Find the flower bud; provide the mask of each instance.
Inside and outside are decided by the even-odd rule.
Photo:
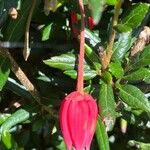
[[[64,139],[65,142],[67,147],[67,150],[71,150],[71,148],[74,148],[74,150],[89,150],[92,139],[96,128],[96,123],[98,114],[98,110],[96,102],[90,95],[86,94],[82,94],[79,92],[75,91],[66,96],[62,102],[60,110],[60,125]]]

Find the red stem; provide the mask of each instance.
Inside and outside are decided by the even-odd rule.
[[[78,71],[77,86],[77,91],[83,94],[85,92],[83,91],[84,85],[84,79],[83,75],[84,69],[84,52],[85,38],[84,33],[85,35],[85,25],[84,16],[85,18],[84,7],[83,0],[79,0],[79,4],[81,16],[81,25],[80,40],[80,49],[79,60]]]

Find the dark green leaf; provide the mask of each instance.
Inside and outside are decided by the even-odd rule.
[[[10,72],[10,64],[8,58],[3,58],[5,57],[0,56],[0,91],[1,91],[7,80]]]
[[[133,5],[126,11],[126,13],[122,16],[121,23],[120,21],[119,25],[118,27],[117,25],[118,31],[120,26],[122,31],[123,28],[124,29],[126,30],[129,29],[128,32],[131,29],[137,28],[141,23],[148,12],[149,11],[149,7],[150,5],[146,3],[138,3]]]
[[[98,144],[99,150],[110,150],[109,143],[109,141],[105,126],[103,122],[99,116],[98,118],[96,130],[96,136]]]
[[[116,114],[115,107],[115,103],[113,91],[111,84],[108,84],[102,81],[101,80],[100,86],[99,99],[98,103],[99,103],[100,110],[102,111],[102,116],[104,117],[104,121],[106,125],[108,131],[112,130],[112,128],[113,128],[116,116],[117,112]]]
[[[12,146],[12,137],[10,133],[8,132],[10,131],[4,130],[2,133],[2,141],[7,148],[8,149],[10,149]]]
[[[76,66],[76,59],[74,54],[69,54],[69,53],[67,54],[63,54],[59,56],[52,57],[51,59],[46,60],[42,61],[49,66],[55,68],[65,71],[68,71],[68,74],[71,75],[71,73],[75,73],[74,71],[72,72],[72,70],[74,70]],[[85,62],[84,63],[84,70],[91,70],[89,65]],[[76,74],[72,75],[74,76]]]
[[[24,99],[33,100],[33,97],[32,96],[27,90],[24,86],[15,80],[11,78],[8,78],[8,79],[6,83],[6,88],[10,90],[16,94],[24,98]]]
[[[98,56],[89,46],[85,44],[85,53],[88,58],[89,59],[92,64],[93,62],[93,65],[95,69],[96,70],[100,70],[101,66],[99,57]]]
[[[55,68],[63,70],[71,70],[75,68],[75,60],[76,62],[75,55],[73,54],[61,54],[63,55],[53,57],[50,59],[42,61],[49,66]]]
[[[130,74],[123,77],[123,79],[128,80],[134,81],[139,80],[143,80],[148,77],[150,77],[150,68],[140,68],[140,69],[134,72],[130,73]]]
[[[113,75],[117,78],[122,78],[124,73],[123,69],[120,63],[112,63],[114,62],[110,63],[109,68],[109,70],[112,74]]]
[[[122,60],[124,57],[127,51],[130,49],[133,42],[133,38],[132,37],[131,32],[124,32],[126,33],[121,33],[119,36],[119,38],[117,42],[115,44],[113,50],[113,54],[112,59],[116,62],[122,61]]]
[[[149,65],[150,65],[150,45],[149,45],[145,47],[143,51],[139,57],[139,58],[136,59],[135,62],[131,62],[130,66],[129,67],[130,69],[135,68],[143,67]]]
[[[95,70],[87,69],[88,70],[84,70],[84,80],[89,80],[95,77],[97,74]],[[64,75],[65,74],[69,76],[74,79],[78,78],[77,77],[77,71],[75,70],[66,70],[68,71],[64,71]]]
[[[103,7],[105,3],[105,0],[89,0],[88,3],[89,1],[88,5],[89,3],[89,7],[91,11],[92,16],[96,24],[97,23],[98,23],[100,19],[102,11],[103,11]]]
[[[93,48],[94,47],[98,45],[100,45],[101,39],[96,35],[95,34],[95,33],[90,30],[86,28],[85,31],[85,35],[86,43],[90,44]]]
[[[44,27],[42,31],[42,41],[44,41],[48,40],[50,36],[53,23],[50,24],[45,26]]]
[[[150,113],[150,104],[148,100],[145,96],[143,92],[139,89],[136,87],[132,85],[130,85],[126,84],[128,85],[123,85],[118,89],[120,90],[119,95],[124,102],[128,104],[131,108],[144,111]]]
[[[1,126],[0,131],[2,132],[6,130],[9,131],[10,128],[11,130],[11,128],[19,123],[21,123],[27,120],[27,118],[28,120],[30,115],[28,111],[27,113],[27,111],[23,109],[20,109],[18,110],[14,113],[7,119],[6,120]]]

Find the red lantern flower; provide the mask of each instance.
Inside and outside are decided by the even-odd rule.
[[[63,100],[63,101],[61,105],[60,114],[60,124],[64,138],[66,145],[68,150],[72,150],[71,149],[73,146],[74,150],[88,150],[90,149],[90,145],[95,131],[98,112],[96,101],[89,95],[88,94],[84,94],[84,95],[76,91],[71,93]]]
[[[83,77],[83,73],[84,67],[83,68],[84,62],[84,52],[85,38],[84,36],[85,32],[85,28],[84,15],[85,17],[84,11],[83,0],[79,0],[79,3],[81,15],[81,21],[80,42],[80,50],[79,61],[78,70],[77,87],[77,91],[70,93],[67,97],[66,96],[62,102],[60,110],[60,125],[64,139],[65,142],[67,147],[67,150],[71,150],[73,147],[73,150],[88,150],[90,149],[90,145],[95,131],[96,126],[96,122],[98,114],[98,110],[97,108],[96,101],[89,95],[84,93],[83,87],[84,87]],[[72,17],[72,22],[77,23],[76,19],[77,19],[75,14],[73,12]]]

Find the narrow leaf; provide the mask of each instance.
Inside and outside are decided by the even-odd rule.
[[[123,69],[120,63],[114,63],[112,62],[109,66],[109,70],[112,74],[113,75],[117,78],[122,78],[124,73]]]
[[[113,54],[112,58],[115,62],[119,62],[122,61],[122,60],[129,49],[130,49],[133,42],[133,39],[131,34],[133,33],[130,32],[124,32],[126,33],[121,33],[119,36],[119,38],[117,42],[115,44],[113,50]]]
[[[126,12],[122,17],[121,22],[120,22],[118,27],[117,25],[118,31],[120,26],[122,28],[121,31],[123,28],[126,29],[128,28],[130,32],[130,29],[133,29],[138,27],[141,23],[145,17],[149,10],[149,7],[150,5],[146,3],[138,3],[133,5],[132,5]]]
[[[27,111],[23,109],[20,109],[18,110],[9,117],[1,126],[0,131],[2,132],[6,130],[9,131],[10,128],[11,130],[11,128],[19,123],[26,121],[29,117],[29,112],[27,112]]]
[[[45,41],[49,39],[52,27],[53,24],[51,22],[51,24],[44,26],[43,30],[42,31],[42,41]]]
[[[111,129],[113,128],[116,116],[117,112],[116,114],[115,107],[115,103],[113,91],[111,84],[108,84],[102,81],[101,80],[100,87],[99,98],[98,102],[101,112],[102,110],[102,115],[104,119],[105,125],[106,123],[107,131],[113,130]]]
[[[89,80],[93,78],[97,75],[96,71],[94,70],[86,69],[88,70],[84,70],[84,80]],[[76,79],[77,77],[77,71],[75,70],[68,70],[63,73],[69,76],[73,79]]]
[[[133,72],[128,75],[124,76],[123,79],[132,81],[143,80],[147,78],[148,77],[150,77],[150,68],[141,68],[138,70]]]
[[[139,57],[137,56],[136,60],[134,61],[136,62],[131,62],[130,66],[129,67],[130,69],[134,69],[132,68],[136,69],[134,68],[144,67],[148,65],[150,65],[150,43],[149,45],[145,47],[143,51]]]
[[[102,11],[103,11],[103,7],[105,3],[105,0],[89,0],[88,3],[89,1],[88,5],[89,3],[89,7],[91,11],[91,13],[95,23],[98,23],[100,19]]]
[[[145,96],[143,92],[139,89],[136,87],[132,85],[126,84],[128,85],[124,85],[120,86],[119,91],[120,89],[119,96],[121,97],[122,101],[123,101],[128,104],[131,108],[144,111],[150,113],[150,104],[148,100]]]
[[[8,58],[3,58],[5,57],[0,56],[0,91],[1,91],[7,80],[10,72],[10,64]]]
[[[2,141],[8,150],[9,149],[12,147],[12,137],[10,133],[8,132],[10,131],[4,130],[2,133]]]
[[[96,132],[96,136],[98,144],[99,150],[110,150],[109,143],[109,141],[105,126],[103,122],[99,116],[97,123]]]

